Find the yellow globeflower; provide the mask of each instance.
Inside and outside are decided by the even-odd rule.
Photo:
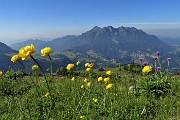
[[[78,61],[77,60],[76,65],[79,65],[80,63],[80,61]]]
[[[106,89],[110,89],[113,85],[114,84],[108,84],[106,87]]]
[[[81,85],[81,88],[84,88],[84,85]]]
[[[71,77],[73,78],[70,80],[74,81],[75,79],[75,77]]]
[[[48,97],[50,94],[48,91],[45,95],[45,97]]]
[[[105,73],[108,75],[112,75],[112,71],[110,70]]]
[[[99,77],[98,79],[98,83],[99,82],[103,80],[103,77]]]
[[[87,63],[86,62],[85,67],[88,67],[89,65],[89,63]]]
[[[66,68],[67,70],[71,70],[74,66],[74,64],[68,64]]]
[[[87,65],[89,66],[87,67],[91,68],[95,65],[92,63],[91,63]]]
[[[85,84],[88,80],[86,77],[84,80]]]
[[[20,58],[21,56],[22,60],[28,59],[26,58],[28,57],[34,53],[35,51],[34,45],[32,44],[30,45],[26,45],[28,46],[23,47],[19,50],[19,54],[18,54]]]
[[[81,119],[83,119],[85,117],[81,115],[80,118]]]
[[[38,69],[38,65],[33,65],[32,68],[32,70],[37,70]]]
[[[50,54],[51,52],[51,48],[50,47],[46,47],[41,50],[41,54],[42,56],[46,56]]]
[[[15,62],[19,57],[19,55],[17,54],[15,55],[13,55],[11,59],[12,62]]]
[[[108,77],[106,78],[104,78],[104,82],[106,83],[110,81],[110,78]]]
[[[89,88],[91,86],[91,82],[88,82],[87,85]]]
[[[98,99],[96,98],[91,99],[96,103],[98,102]]]
[[[87,68],[86,71],[90,72],[92,69],[91,68]]]
[[[4,76],[3,75],[3,72],[1,70],[0,72],[0,77]]]
[[[143,73],[150,73],[148,72],[152,71],[152,67],[150,66],[144,66],[144,68],[142,70]]]

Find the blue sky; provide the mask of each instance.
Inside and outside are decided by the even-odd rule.
[[[128,26],[130,27],[133,26],[137,28],[142,29],[150,34],[154,34],[162,36],[179,37],[178,33],[180,33],[180,0],[0,0],[0,41],[9,44],[18,40],[26,38],[48,38],[50,39],[70,34],[75,34],[77,35],[90,29],[95,26],[99,26],[102,27],[112,25],[113,27]]]

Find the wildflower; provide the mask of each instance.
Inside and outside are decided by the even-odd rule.
[[[89,88],[91,86],[91,82],[88,82],[87,85]]]
[[[26,58],[28,57],[34,53],[35,51],[34,45],[32,44],[30,45],[26,45],[28,46],[23,47],[19,50],[19,54],[18,54],[20,58],[21,56],[22,60],[28,59]]]
[[[158,59],[157,56],[154,56],[154,60],[157,60]]]
[[[152,67],[150,66],[144,66],[144,68],[142,70],[143,73],[150,73],[148,72],[152,71]]]
[[[0,72],[0,77],[4,76],[3,75],[3,72],[1,70]]]
[[[85,117],[81,115],[80,118],[81,119],[83,119]]]
[[[86,77],[84,80],[85,84],[88,80]]]
[[[78,61],[77,60],[76,65],[79,65],[80,63],[80,61]]]
[[[41,54],[42,56],[46,56],[50,54],[51,52],[51,48],[50,47],[46,47],[41,50]]]
[[[19,55],[17,54],[15,55],[13,55],[11,59],[12,62],[15,62],[19,57]]]
[[[93,63],[86,63],[85,66],[86,67],[92,68],[94,65]]]
[[[110,70],[105,73],[108,75],[112,75],[112,71]]]
[[[89,63],[87,63],[86,62],[85,67],[88,67],[89,65]]]
[[[106,87],[106,89],[110,89],[113,85],[114,84],[108,84]]]
[[[104,78],[104,82],[106,83],[110,81],[110,78],[108,77],[106,78]]]
[[[81,88],[84,88],[84,85],[81,85]]]
[[[66,68],[67,70],[71,70],[74,66],[74,64],[68,64]]]
[[[45,95],[45,97],[48,97],[50,94],[48,91]]]
[[[75,77],[72,77],[71,80],[74,81],[75,79]]]
[[[129,65],[128,63],[128,67],[131,67],[130,63]]]
[[[139,61],[142,61],[143,59],[144,58],[139,58]]]
[[[159,67],[157,67],[157,71],[161,70],[161,68]]]
[[[33,65],[32,68],[32,70],[37,70],[38,69],[38,65]]]
[[[98,102],[98,99],[96,98],[91,99],[96,103]]]
[[[103,80],[103,77],[99,77],[98,79],[98,83],[99,82]]]
[[[158,56],[159,56],[160,52],[158,50],[155,54]]]
[[[143,62],[143,65],[146,66],[147,64],[147,62]]]
[[[165,60],[170,61],[171,61],[171,58],[168,58]]]
[[[86,71],[90,72],[92,69],[91,68],[87,68]]]
[[[91,68],[95,65],[92,63],[91,63],[87,66],[90,68]]]

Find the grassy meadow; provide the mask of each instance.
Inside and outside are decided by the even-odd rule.
[[[5,72],[0,72],[0,119],[3,120],[72,120],[78,120],[82,119],[87,120],[176,120],[180,119],[180,78],[178,74],[173,75],[168,73],[168,68],[163,72],[160,68],[156,70],[150,66],[146,65],[144,66],[132,64],[123,65],[112,68],[103,68],[93,69],[93,63],[89,63],[85,64],[86,68],[79,62],[75,64],[68,64],[66,68],[59,69],[56,73],[52,73],[51,68],[48,74],[44,72],[38,62],[33,58],[32,54],[35,52],[32,46],[25,47],[16,57],[12,58],[12,62],[20,62],[19,58],[25,59],[30,56],[36,65],[32,67],[33,75],[26,75],[24,70],[15,71],[11,68]],[[48,51],[40,51],[46,58],[48,55],[51,64],[52,60],[50,56],[50,50],[44,49]],[[80,66],[84,68],[84,70],[76,70],[74,66]],[[170,60],[168,60],[168,67],[170,64]]]

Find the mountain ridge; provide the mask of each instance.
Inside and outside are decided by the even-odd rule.
[[[137,62],[138,58],[139,57],[143,55],[144,56],[148,59],[153,60],[152,58],[152,54],[158,50],[161,54],[162,58],[165,59],[165,57],[174,56],[179,56],[180,53],[176,52],[174,52],[174,50],[171,46],[164,42],[154,35],[150,35],[146,33],[142,30],[137,29],[134,27],[124,27],[122,26],[117,28],[111,27],[113,26],[101,27],[96,26],[91,29],[90,30],[85,32],[80,35],[70,35],[54,39],[50,41],[44,42],[46,43],[41,43],[41,47],[36,47],[36,51],[40,52],[41,49],[48,46],[52,48],[52,51],[63,55],[68,56],[71,61],[75,61],[79,60],[85,62],[89,59],[92,61],[96,62],[98,66],[102,65],[103,64],[107,64],[107,66],[111,66],[112,65],[109,61],[113,61],[117,63],[122,62],[126,63],[130,62],[135,61]],[[177,57],[175,61],[180,61],[179,57]],[[175,63],[173,63],[174,65],[175,67]]]

